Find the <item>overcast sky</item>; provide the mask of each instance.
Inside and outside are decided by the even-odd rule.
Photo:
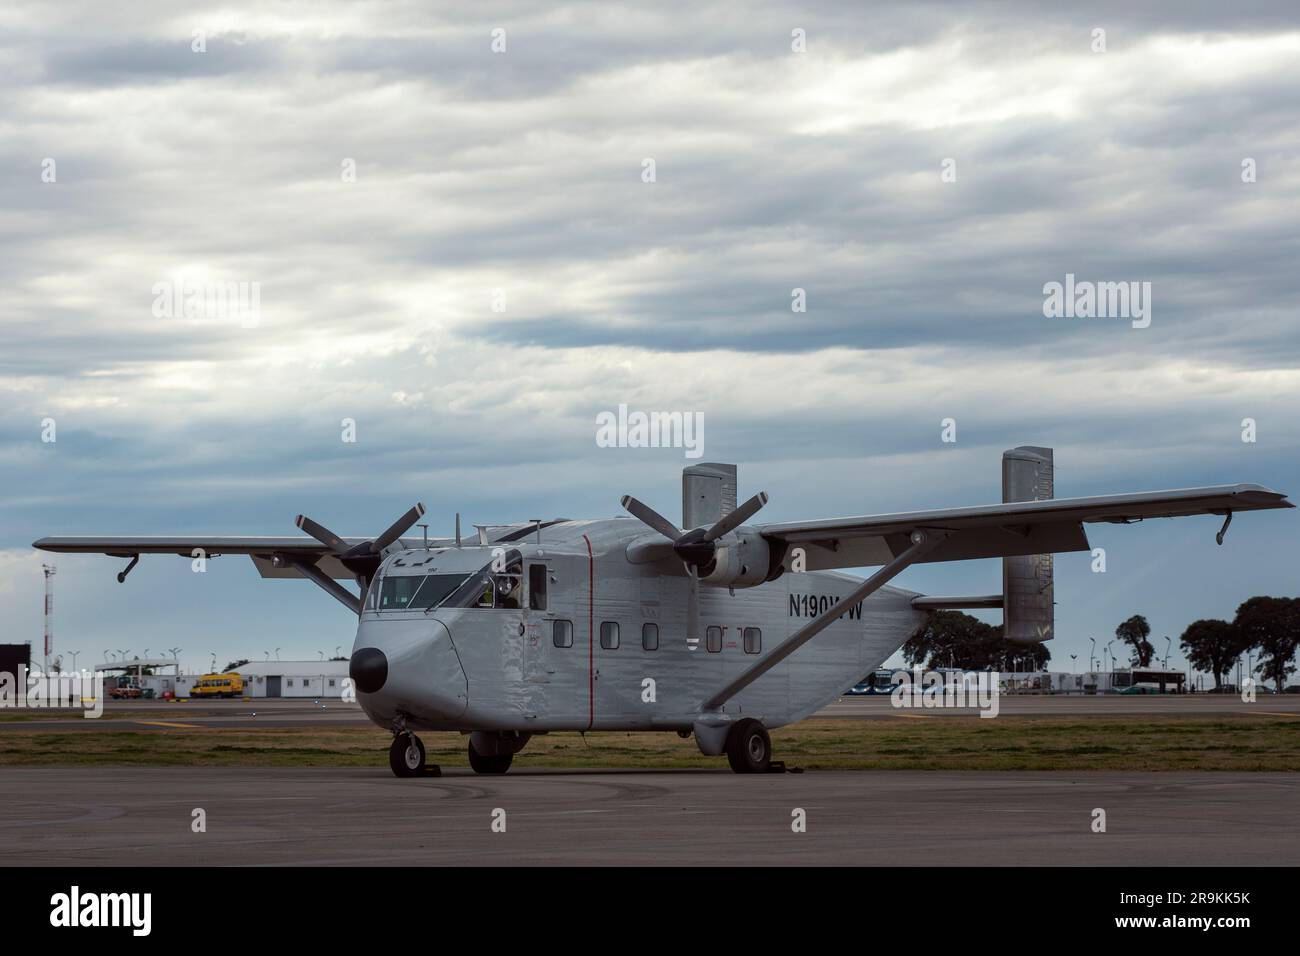
[[[1058,497],[1244,481],[1300,493],[1300,247],[1300,18],[1293,3],[1093,4],[1086,14],[1025,4],[702,4],[449,5],[387,3],[129,4],[6,2],[0,20],[0,640],[41,642],[41,557],[29,544],[43,534],[290,533],[300,511],[344,534],[376,534],[417,499],[429,506],[432,533],[449,533],[455,510],[469,523],[615,514],[626,492],[677,515],[683,450],[597,448],[594,416],[617,406],[704,414],[704,459],[739,463],[742,495],[768,490],[767,521],[996,502],[1002,450],[1022,443],[1055,447]],[[105,649],[185,648],[181,659],[310,658],[350,648],[356,621],[307,582],[263,582],[246,558],[219,558],[200,576],[182,559],[149,558],[119,587],[117,558],[58,556],[56,648],[101,661]],[[1148,616],[1159,654],[1194,618],[1228,616],[1252,594],[1297,595],[1296,516],[1241,515],[1220,549],[1213,516],[1091,530],[1108,570],[1095,575],[1086,554],[1058,557],[1056,666],[1067,669],[1134,612]],[[1043,285],[1077,279],[1152,283],[1151,321],[1045,318]],[[158,287],[257,282],[261,307],[255,324],[226,315],[158,316]],[[1000,587],[997,561],[913,568],[898,583],[932,593],[990,593]],[[957,442],[941,442],[942,419],[956,419]],[[356,420],[356,443],[341,441],[342,419]],[[805,289],[807,312],[792,312],[792,289]],[[1242,419],[1255,419],[1258,440],[1242,442]]]

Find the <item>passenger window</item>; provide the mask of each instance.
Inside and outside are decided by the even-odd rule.
[[[534,610],[545,611],[547,607],[547,567],[543,564],[530,564],[528,585],[529,591],[529,609]]]
[[[553,642],[555,647],[560,648],[565,648],[572,647],[573,643],[573,626],[571,621],[565,620],[553,620]]]
[[[601,622],[600,629],[600,646],[604,649],[618,649],[620,640],[619,627],[618,622],[607,622]]]
[[[644,623],[642,630],[642,646],[644,650],[651,651],[658,650],[659,632],[658,625],[654,623]]]
[[[719,653],[722,649],[722,628],[719,626],[709,626],[706,630],[706,648],[709,653]]]
[[[747,627],[743,629],[743,640],[744,652],[748,654],[759,654],[761,651],[761,629],[753,627]]]

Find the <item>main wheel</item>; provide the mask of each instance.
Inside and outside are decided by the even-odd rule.
[[[416,735],[407,733],[395,736],[389,752],[390,764],[393,773],[399,777],[411,777],[420,775],[425,769],[425,747]]]
[[[470,766],[476,773],[485,774],[505,774],[510,767],[513,759],[513,754],[503,754],[492,756],[481,755],[475,750],[472,741],[468,745],[468,755]]]
[[[769,767],[771,756],[771,746],[769,734],[758,720],[747,718],[737,723],[728,734],[726,749],[728,760],[732,770],[739,773],[765,772]]]

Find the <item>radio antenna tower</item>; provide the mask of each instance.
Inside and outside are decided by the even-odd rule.
[[[56,573],[56,567],[52,565],[43,565],[45,581],[44,628],[44,673],[49,674],[51,658],[53,651],[53,624],[52,620],[53,606],[53,578]]]

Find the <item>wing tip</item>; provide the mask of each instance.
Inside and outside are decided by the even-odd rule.
[[[1279,492],[1257,483],[1241,483],[1233,486],[1233,494],[1250,500],[1266,508],[1295,508],[1296,506],[1287,499],[1287,494]]]

